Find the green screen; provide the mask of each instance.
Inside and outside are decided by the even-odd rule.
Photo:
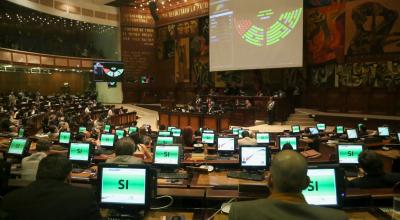
[[[111,147],[114,146],[114,141],[115,135],[109,134],[103,134],[102,136],[101,134],[100,145],[103,146],[107,146]]]
[[[103,168],[101,184],[101,202],[104,203],[134,204],[145,204],[146,188],[146,169],[124,168]]]
[[[356,145],[358,144],[350,145],[343,145],[339,144],[338,146],[339,162],[341,164],[358,164],[358,158],[359,154],[363,151],[363,149],[362,145]]]
[[[69,132],[61,132],[60,135],[59,139],[59,143],[66,144],[68,144],[70,141],[71,133]]]
[[[161,136],[169,136],[172,134],[168,131],[159,131],[158,135]]]
[[[130,134],[135,133],[137,132],[138,128],[136,127],[129,127],[128,133]]]
[[[79,133],[84,133],[86,131],[86,127],[79,127]]]
[[[124,137],[124,132],[125,134],[124,130],[116,130],[116,134],[119,140],[120,139]]]
[[[175,127],[169,127],[168,126],[167,131],[171,131],[173,128],[177,128]]]
[[[104,131],[106,132],[110,132],[111,126],[109,125],[105,125]]]
[[[239,130],[242,128],[232,128],[232,134],[237,135],[239,135]]]
[[[214,142],[214,133],[202,133],[202,143],[213,144]]]
[[[89,154],[90,144],[88,143],[71,143],[70,150],[69,159],[71,160],[84,161],[88,161],[89,159]]]
[[[16,154],[20,155],[24,152],[24,148],[26,144],[27,140],[25,139],[13,139],[8,150],[8,153],[11,154]]]
[[[269,137],[269,133],[257,133],[256,138],[257,143],[261,144],[268,143],[270,142]]]
[[[172,135],[175,137],[179,137],[181,134],[181,129],[173,128],[175,129],[170,130],[172,131]]]
[[[179,146],[156,146],[155,152],[154,163],[155,164],[166,164],[177,165],[179,162]]]
[[[325,130],[326,126],[326,125],[322,123],[318,123],[320,124],[317,124],[317,129],[320,130]]]
[[[21,137],[25,136],[24,135],[24,128],[20,128],[18,132],[18,136]]]
[[[157,140],[157,144],[172,144],[173,142],[173,137],[169,136],[160,136],[162,137],[158,137]]]
[[[344,132],[344,127],[342,126],[336,126],[336,133],[339,134],[343,134]]]
[[[280,150],[282,149],[283,145],[285,145],[287,143],[291,144],[291,145],[293,148],[293,150],[297,150],[297,138],[295,137],[280,137],[280,142],[279,140],[280,146]]]
[[[299,133],[300,131],[300,126],[292,126],[292,132],[295,133]]]
[[[310,183],[307,189],[303,190],[303,194],[308,204],[319,205],[337,205],[338,202],[337,197],[336,186],[335,173],[335,169],[309,169],[307,174],[310,178]]]

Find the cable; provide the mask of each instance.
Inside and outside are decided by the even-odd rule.
[[[235,198],[230,199],[227,203],[224,203],[222,204],[220,209],[219,209],[208,218],[207,220],[210,220],[216,215],[224,208],[229,205],[235,200],[237,199]]]
[[[160,196],[155,198],[156,200],[164,198],[169,198],[170,200],[170,201],[167,205],[159,207],[151,207],[150,210],[159,210],[164,209],[169,207],[173,204],[174,200],[172,196],[166,195],[162,196]]]

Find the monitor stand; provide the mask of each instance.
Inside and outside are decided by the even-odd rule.
[[[107,217],[107,219],[120,220],[139,220],[144,219],[145,214],[146,214],[144,210],[110,210],[110,214]]]
[[[225,153],[218,152],[220,153],[218,153],[219,155],[219,159],[222,160],[231,160],[231,159],[233,156],[233,152]]]

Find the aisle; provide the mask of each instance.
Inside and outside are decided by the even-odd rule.
[[[152,130],[158,130],[158,123],[157,125],[158,117],[158,113],[159,112],[148,109],[136,106],[137,105],[129,104],[115,104],[115,107],[118,108],[122,105],[124,109],[128,109],[129,112],[136,111],[139,118],[138,121],[138,127],[140,127],[144,124],[147,124],[151,126]]]

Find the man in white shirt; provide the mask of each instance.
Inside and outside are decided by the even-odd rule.
[[[37,152],[29,156],[22,159],[21,166],[21,179],[25,180],[29,180],[33,181],[36,180],[36,175],[38,168],[39,163],[42,159],[46,157],[48,152],[50,148],[51,143],[48,141],[43,139],[39,139],[36,146],[36,150]]]
[[[257,143],[256,139],[250,137],[250,133],[246,130],[242,132],[242,138],[238,140],[238,145],[241,146],[252,146],[257,145]]]

